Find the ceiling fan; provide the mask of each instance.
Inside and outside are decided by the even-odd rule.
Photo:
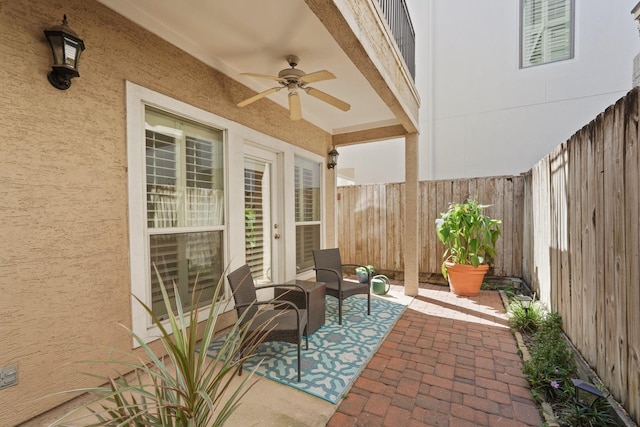
[[[291,67],[280,71],[277,76],[254,73],[240,73],[243,75],[274,80],[280,83],[280,86],[274,87],[259,93],[237,104],[238,107],[243,107],[287,87],[288,93],[290,117],[293,121],[302,119],[302,112],[299,94],[299,90],[303,90],[308,94],[329,104],[343,111],[348,111],[351,106],[347,103],[326,93],[311,87],[306,87],[307,84],[336,78],[336,76],[327,70],[323,70],[307,74],[304,71],[294,68],[298,65],[299,59],[296,55],[289,55],[286,59]]]

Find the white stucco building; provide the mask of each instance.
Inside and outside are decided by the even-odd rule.
[[[413,17],[417,41],[416,62],[416,81],[421,97],[420,180],[520,174],[528,170],[542,157],[632,88],[633,60],[639,50],[637,23],[631,13],[638,0],[601,1],[597,0],[523,0],[519,1],[487,0],[480,2],[472,0],[407,0]],[[402,140],[378,143],[340,148],[339,168],[352,173],[356,184],[404,181],[404,146]],[[564,27],[569,45],[559,58],[550,58],[553,62],[524,67],[521,55],[532,55],[533,46],[521,46],[529,37],[545,49],[543,32],[552,29],[559,11],[565,14],[568,24]],[[522,37],[521,7],[536,13],[541,7],[542,21],[534,22]],[[563,43],[562,40],[551,40],[547,43]]]

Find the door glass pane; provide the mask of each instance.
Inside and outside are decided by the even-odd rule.
[[[314,268],[313,249],[320,249],[320,225],[296,225],[296,267],[298,272],[308,270]]]
[[[295,218],[296,222],[311,221],[320,221],[320,164],[296,156],[294,169],[295,191]]]
[[[271,164],[266,162],[247,158],[245,162],[244,174],[245,180],[245,247],[246,261],[249,265],[254,279],[258,283],[271,283],[272,272],[271,253],[271,229],[272,225],[271,216]]]
[[[312,251],[320,248],[321,210],[320,186],[321,176],[321,164],[301,157],[296,156],[294,166],[295,200],[296,244],[296,268],[298,274],[307,270],[311,270],[314,265]]]
[[[205,306],[212,302],[213,293],[222,274],[223,246],[223,232],[219,231],[205,232],[150,235],[152,309],[162,320],[167,314],[163,301],[158,276],[154,268],[154,264],[166,288],[175,311],[174,282],[177,287],[184,309],[190,309],[191,295],[195,290],[200,300],[200,306]]]

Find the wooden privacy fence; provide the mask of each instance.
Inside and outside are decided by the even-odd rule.
[[[563,317],[563,327],[567,335],[614,396],[627,410],[636,421],[640,423],[640,222],[638,126],[639,97],[637,87],[582,129],[537,164],[525,177],[525,210],[523,278],[535,288],[544,302]]]
[[[419,227],[421,252],[419,270],[422,275],[439,274],[444,250],[435,233],[435,221],[448,207],[451,202],[462,202],[472,196],[481,203],[493,205],[485,210],[487,214],[503,221],[502,236],[498,242],[498,256],[495,260],[492,274],[499,276],[522,277],[523,199],[524,177],[498,177],[420,182],[419,191]],[[404,183],[338,187],[338,242],[344,262],[373,264],[379,271],[403,272],[404,268]]]

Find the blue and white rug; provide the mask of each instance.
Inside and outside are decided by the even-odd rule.
[[[255,373],[306,392],[335,404],[342,396],[366,365],[406,308],[404,305],[373,297],[371,299],[371,315],[366,314],[366,298],[351,297],[343,301],[343,324],[338,326],[338,313],[337,298],[326,297],[326,324],[309,336],[309,350],[305,350],[303,341],[301,356],[301,382],[297,382],[297,345],[281,342],[272,342],[262,343],[255,354],[244,363],[244,369],[250,371],[262,360],[261,365]],[[215,352],[220,346],[219,338],[209,348],[209,352]]]

